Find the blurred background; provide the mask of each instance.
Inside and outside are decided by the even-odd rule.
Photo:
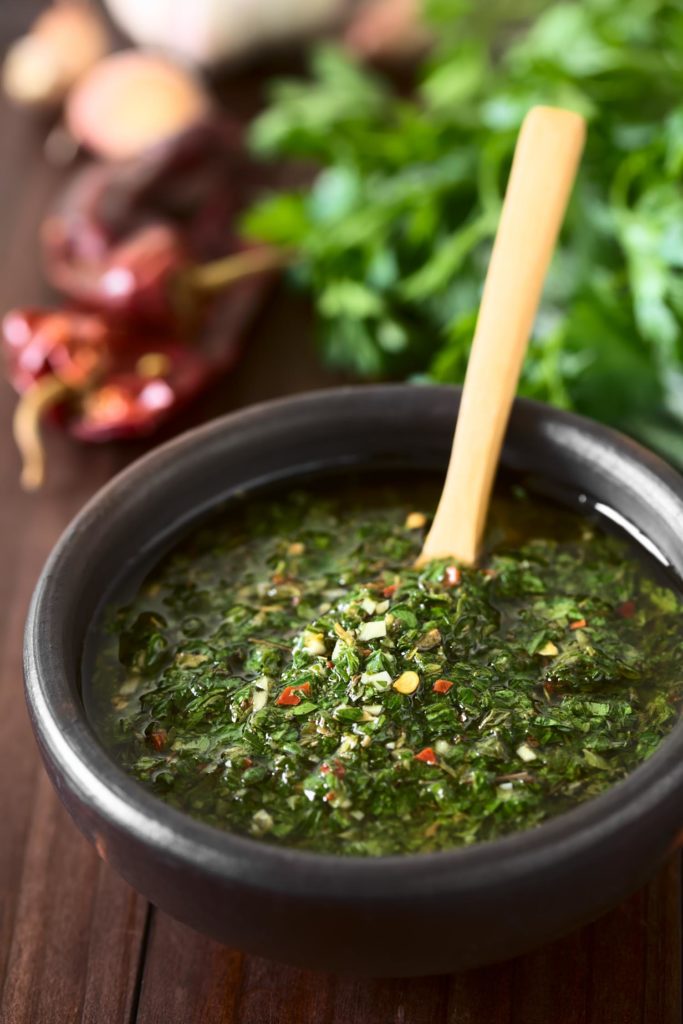
[[[615,424],[682,465],[683,196],[679,185],[683,155],[683,11],[678,0],[584,0],[577,2],[426,0],[180,0],[107,0],[101,4],[64,0],[53,4],[4,2],[0,22],[4,53],[3,266],[2,310],[5,378],[17,397],[2,449],[14,434],[25,489],[38,489],[47,479],[44,446],[58,429],[84,445],[162,437],[190,421],[203,401],[204,414],[278,390],[296,390],[339,378],[461,381],[516,132],[526,110],[537,101],[576,108],[590,120],[589,144],[524,371],[521,392]],[[260,348],[254,327],[276,300],[276,336]],[[280,386],[238,391],[250,370]]]

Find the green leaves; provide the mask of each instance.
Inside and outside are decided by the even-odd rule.
[[[372,317],[379,317],[383,311],[383,304],[380,296],[373,289],[351,279],[333,281],[321,293],[319,303],[320,312],[324,316],[332,318],[339,317],[347,317],[354,320],[361,320]]]
[[[333,48],[323,47],[314,52],[312,71],[316,81],[316,88],[312,89],[305,83],[284,80],[274,86],[271,93],[272,105],[254,124],[250,137],[252,148],[260,155],[268,156],[286,149],[289,154],[309,158],[326,159],[339,156],[345,141],[357,143],[365,137],[369,122],[380,117],[391,105],[390,91],[382,82],[354,65]]]
[[[683,613],[679,596],[645,577],[620,541],[591,531],[586,519],[527,498],[521,488],[495,500],[487,568],[465,568],[454,585],[442,560],[415,569],[421,533],[407,524],[407,512],[428,514],[436,499],[432,487],[410,480],[411,505],[403,492],[376,483],[359,489],[345,480],[303,491],[246,499],[190,535],[158,565],[129,605],[117,610],[97,662],[93,704],[106,721],[103,731],[121,763],[160,797],[219,827],[315,850],[374,855],[448,848],[529,827],[600,792],[649,756],[678,717],[683,688]]]
[[[303,197],[297,194],[284,193],[270,196],[248,212],[243,221],[243,228],[251,236],[262,241],[266,240],[278,246],[299,248],[305,242],[309,228],[308,216]]]
[[[437,27],[437,44],[419,74],[414,101],[399,96],[391,85],[328,46],[315,53],[310,81],[287,81],[274,87],[271,106],[255,123],[251,139],[258,154],[312,160],[321,170],[311,189],[268,199],[249,213],[244,227],[251,236],[297,250],[300,260],[291,278],[309,291],[319,313],[322,350],[328,361],[363,376],[419,375],[445,381],[461,381],[518,125],[533,103],[555,103],[577,109],[590,119],[588,146],[522,378],[522,393],[581,411],[632,431],[683,465],[683,103],[683,9],[676,0],[579,0],[551,4],[430,0],[426,7]]]
[[[624,56],[620,41],[608,38],[610,20],[605,18],[604,27],[596,4],[559,3],[553,5],[533,23],[525,38],[510,49],[509,59],[510,67],[519,73],[528,73],[537,70],[542,75],[549,66],[571,78],[583,79],[608,73],[619,67],[629,56]]]
[[[437,62],[433,70],[427,74],[420,88],[420,94],[427,108],[432,111],[447,114],[458,106],[478,97],[490,72],[486,47],[476,40],[465,41],[451,59],[443,62]]]

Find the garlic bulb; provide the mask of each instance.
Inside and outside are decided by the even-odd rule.
[[[288,42],[334,25],[357,4],[357,0],[190,0],[104,0],[112,17],[137,44],[156,46],[178,54],[196,63],[207,65],[248,55],[260,49]]]

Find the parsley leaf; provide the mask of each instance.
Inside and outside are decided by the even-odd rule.
[[[249,236],[293,249],[299,255],[291,277],[311,294],[319,316],[322,350],[328,362],[363,376],[415,376],[449,382],[462,379],[503,190],[518,128],[525,113],[535,102],[553,103],[579,110],[589,119],[589,141],[564,232],[553,264],[522,377],[522,393],[591,415],[625,429],[683,465],[683,190],[680,179],[683,166],[683,9],[677,0],[647,0],[647,17],[641,0],[587,0],[544,5],[528,0],[511,23],[504,3],[478,4],[470,0],[430,0],[426,7],[438,27],[438,44],[420,69],[413,98],[405,98],[390,82],[329,45],[314,51],[311,80],[276,82],[269,107],[252,126],[251,145],[260,157],[312,161],[320,169],[312,188],[269,196],[247,213],[244,227]]]

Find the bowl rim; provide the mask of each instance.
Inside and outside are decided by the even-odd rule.
[[[78,558],[83,536],[95,530],[105,507],[111,508],[113,498],[148,481],[152,471],[186,454],[216,435],[307,405],[327,410],[330,402],[365,393],[369,402],[388,392],[394,394],[417,385],[382,384],[323,389],[266,401],[224,415],[181,434],[132,462],[94,495],[65,529],[47,560],[33,594],[26,623],[24,653],[26,696],[37,741],[63,778],[57,788],[65,783],[86,805],[120,831],[128,833],[163,859],[183,862],[186,867],[224,879],[239,878],[241,884],[304,899],[346,900],[351,892],[357,902],[373,903],[467,893],[491,882],[492,876],[505,885],[561,859],[581,858],[595,845],[647,818],[647,812],[683,789],[683,720],[678,722],[652,755],[624,779],[597,796],[537,826],[495,839],[440,851],[373,857],[320,853],[270,843],[216,828],[174,808],[149,792],[114,762],[91,728],[82,700],[74,699],[66,672],[55,669],[60,650],[51,628],[45,641],[44,623],[58,623],[60,581],[73,558]],[[515,403],[535,416],[571,427],[653,473],[669,490],[683,509],[683,478],[661,458],[619,432],[588,419],[532,400],[518,398]],[[442,385],[418,385],[427,400],[447,392],[455,397],[460,389]]]

